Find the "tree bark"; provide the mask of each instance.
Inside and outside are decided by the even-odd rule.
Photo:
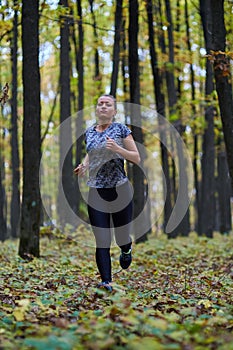
[[[217,161],[218,167],[217,165],[218,173],[217,179],[218,201],[218,212],[219,224],[217,228],[221,233],[228,233],[231,229],[232,225],[231,212],[231,184],[230,180],[228,167],[226,155],[226,151],[218,151]]]
[[[126,52],[127,52],[126,35],[125,25],[126,23],[125,19],[123,19],[122,26],[122,38],[121,43],[122,47],[121,64],[121,69],[123,85],[123,90],[124,96],[127,96],[129,94],[127,80],[127,75],[126,68],[128,68],[127,59],[128,58]]]
[[[39,257],[39,239],[40,217],[40,208],[41,206],[39,184],[39,170],[41,153],[40,116],[41,109],[40,102],[40,82],[39,59],[39,0],[23,0],[22,5],[22,37],[23,59],[23,84],[24,98],[23,103],[24,109],[23,132],[23,194],[20,233],[19,255],[27,260],[33,257]]]
[[[77,2],[77,10],[79,19],[78,24],[78,31],[79,39],[78,41],[79,45],[76,58],[77,58],[78,82],[78,111],[82,111],[84,107],[84,68],[83,64],[84,46],[84,34],[82,20],[83,20],[82,11],[82,2],[83,1],[79,0]]]
[[[214,108],[215,107],[211,106],[206,109],[205,115],[205,119],[207,126],[204,133],[203,140],[203,152],[201,164],[202,172],[201,191],[200,212],[199,210],[200,216],[200,230],[199,234],[205,234],[206,236],[212,238],[213,234],[215,222],[215,156],[214,133]]]
[[[226,46],[226,32],[224,20],[224,0],[212,0],[210,3],[212,15],[212,38],[210,46],[210,50],[212,50],[214,57],[214,72],[216,87],[217,92],[223,128],[224,137],[226,148],[228,163],[229,171],[231,179],[232,191],[233,189],[233,104],[232,93],[231,76],[230,59],[225,52]]]
[[[116,96],[117,84],[119,67],[120,55],[120,45],[122,29],[122,4],[123,0],[118,0],[116,1],[115,20],[115,33],[113,51],[113,57],[112,62],[113,60],[113,66],[111,78],[111,85],[110,94],[114,96]]]
[[[60,89],[61,93],[60,98],[60,133],[59,137],[60,145],[60,164],[61,178],[58,197],[58,204],[59,222],[62,228],[67,224],[72,224],[72,211],[75,207],[74,194],[73,165],[72,156],[72,146],[71,115],[70,96],[71,98],[70,89],[70,58],[69,53],[70,49],[69,38],[70,33],[69,26],[69,20],[67,16],[61,17],[60,38]],[[68,0],[61,0],[60,4],[68,9]],[[66,204],[63,198],[63,190],[67,201]]]
[[[129,3],[129,28],[128,32],[129,38],[129,65],[130,87],[131,119],[132,131],[135,141],[141,145],[143,144],[143,138],[141,124],[140,97],[139,70],[138,45],[138,32],[139,28],[138,23],[138,1],[130,0]],[[145,196],[144,175],[140,167],[136,165],[133,165],[133,175],[134,197],[134,217],[137,218],[143,211],[145,203]],[[140,230],[137,226],[137,231],[139,232],[139,236],[135,237],[137,243],[147,240],[147,234],[142,234],[143,230],[144,220],[141,220],[142,227]],[[141,166],[143,169],[143,156],[141,153]]]
[[[165,0],[166,14],[168,25],[168,66],[166,70],[166,78],[167,90],[169,109],[169,118],[174,126],[181,137],[184,129],[179,115],[179,112],[176,107],[177,99],[177,90],[175,85],[174,66],[174,47],[173,28],[173,24],[171,10],[171,5],[170,0]],[[179,178],[177,178],[176,167],[177,164],[174,163],[174,159],[171,159],[172,176],[167,179],[167,182],[170,181],[170,199],[172,203],[172,197],[174,206],[177,198],[178,191],[182,190],[183,203],[188,203],[188,187],[187,170],[184,166],[184,159],[183,148],[179,144],[179,140],[171,134],[171,146],[179,155],[178,160],[179,173]],[[168,233],[168,238],[174,238],[178,235],[186,235],[190,232],[189,213],[189,207],[182,220],[174,230]],[[163,51],[166,52],[165,45]],[[180,182],[182,177],[182,183]]]
[[[7,233],[6,213],[5,210],[6,204],[6,200],[5,189],[3,185],[4,176],[3,165],[2,156],[0,151],[0,241],[4,241],[6,239]]]
[[[78,104],[74,103],[75,108],[78,112],[76,117],[75,122],[76,135],[82,135],[76,139],[76,150],[75,161],[76,165],[80,164],[83,157],[84,157],[83,152],[83,119],[84,97],[84,72],[83,59],[84,51],[83,47],[84,43],[84,38],[82,10],[82,0],[77,0],[78,25],[78,45],[77,43],[75,31],[75,23],[73,26],[72,37],[74,45],[75,51],[75,61],[76,67],[78,74],[78,96],[77,100]],[[75,177],[74,182],[74,189],[75,195],[74,210],[76,214],[80,217],[81,213],[80,208],[82,200],[82,196],[79,187],[79,182],[77,177]],[[76,101],[76,96],[74,95],[75,103]]]
[[[177,93],[175,85],[174,72],[174,49],[173,28],[173,24],[171,12],[170,0],[165,0],[166,10],[166,14],[168,25],[168,56],[169,58],[168,67],[166,71],[167,86],[170,115],[172,116],[173,113],[175,113],[175,109],[174,109],[177,102]]]
[[[96,83],[97,92],[98,98],[101,93],[102,87],[102,77],[100,71],[100,63],[98,47],[98,34],[96,28],[96,20],[93,6],[94,2],[94,0],[89,0],[90,7],[93,21],[94,38],[95,46],[94,52],[95,69],[95,73],[93,79]]]
[[[194,227],[195,231],[198,231],[198,220],[199,214],[198,216],[200,192],[199,189],[199,180],[198,159],[198,148],[199,144],[198,143],[199,136],[196,132],[195,127],[194,125],[193,136],[193,159],[194,181],[194,186],[196,194],[195,193],[194,212]],[[196,118],[196,112],[195,101],[196,97],[195,80],[195,73],[193,64],[194,63],[190,63],[190,71],[191,93],[191,99],[192,103],[191,112],[191,119],[195,120]],[[187,46],[190,56],[191,60],[190,61],[192,62],[192,54],[191,43],[190,30],[189,17],[188,2],[189,1],[185,0],[185,20],[186,28]],[[181,97],[180,93],[179,92],[179,97]]]
[[[80,134],[83,129],[83,119],[84,97],[84,68],[83,64],[84,48],[84,34],[82,20],[83,20],[81,0],[77,0],[77,9],[79,18],[78,27],[79,41],[78,39],[79,46],[77,54],[78,81],[78,117],[76,121],[76,132]],[[83,145],[83,141],[84,137],[82,132],[82,136],[76,140],[76,164],[80,164],[82,157]],[[82,202],[84,201],[79,188],[76,193],[77,213],[80,217],[82,214],[80,208]],[[75,177],[76,185],[79,178]]]
[[[199,215],[200,213],[199,222],[199,227],[200,229],[199,234],[204,234],[208,237],[212,237],[215,223],[215,180],[214,182],[215,174],[215,156],[214,133],[214,107],[210,105],[205,110],[205,116],[206,126],[203,138],[203,153],[201,163],[202,167],[201,194]],[[207,53],[210,49],[210,45],[211,35],[209,31],[209,27],[212,23],[212,19],[210,6],[211,0],[200,0],[200,11]],[[209,61],[206,62],[206,73],[205,92],[207,103],[208,101],[208,97],[214,91],[213,78],[213,72],[212,67]]]
[[[198,217],[199,217],[198,213],[200,200],[199,182],[198,177],[199,179],[198,162],[198,140],[199,136],[196,132],[195,127],[194,125],[193,138],[193,158],[194,180],[195,195],[194,210],[195,210],[194,217],[194,228],[197,233],[198,231]],[[192,103],[191,112],[191,119],[196,119],[196,112],[195,101],[196,97],[195,80],[195,75],[193,63],[190,64],[190,71],[191,93],[191,99]],[[191,39],[190,34],[189,13],[188,8],[188,2],[189,1],[185,0],[185,18],[186,28],[187,46],[189,53],[191,57],[191,61],[192,63],[192,61]]]
[[[154,29],[153,8],[151,0],[147,0],[147,17],[149,37],[150,56],[151,60],[151,66],[153,77],[153,83],[156,105],[156,110],[161,116],[165,118],[165,99],[163,91],[162,72],[161,74],[158,65],[157,55],[154,42]],[[172,211],[171,196],[170,197],[171,191],[169,173],[168,152],[165,144],[167,144],[167,136],[165,131],[162,125],[162,118],[158,118],[160,124],[159,132],[160,130],[160,143],[161,155],[162,167],[164,175],[163,187],[164,199],[165,202],[164,207],[164,214],[163,227],[165,228],[167,224]]]
[[[11,223],[11,236],[15,238],[19,235],[20,212],[20,173],[18,137],[18,125],[17,118],[18,120],[17,109],[17,87],[18,85],[17,80],[18,76],[17,61],[18,43],[17,45],[18,35],[18,8],[16,8],[14,12],[13,29],[13,34],[11,51],[12,65],[12,90],[11,113],[11,146],[12,168],[12,186],[11,209],[10,221]],[[17,6],[18,1],[14,0],[14,6],[18,7]]]

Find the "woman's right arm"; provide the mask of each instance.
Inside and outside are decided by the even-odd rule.
[[[89,165],[89,157],[87,153],[82,163],[77,166],[74,170],[74,173],[79,176],[84,176],[87,169],[88,169]]]

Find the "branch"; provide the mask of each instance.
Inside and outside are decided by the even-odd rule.
[[[58,96],[60,91],[59,92],[59,88],[58,91],[56,93],[53,103],[50,114],[48,119],[46,128],[44,133],[42,137],[41,138],[41,146],[47,134],[49,129],[49,125],[53,118],[54,113],[56,105],[57,99]]]
[[[106,28],[97,26],[95,24],[88,22],[84,22],[84,21],[79,19],[75,19],[73,15],[62,15],[63,20],[65,18],[67,19],[69,24],[73,24],[75,23],[79,24],[81,21],[81,24],[86,25],[88,25],[94,27],[99,30],[104,31],[111,32],[115,32],[115,29]],[[60,18],[55,19],[50,17],[46,15],[41,14],[41,17],[43,17],[50,20],[55,22],[59,22],[61,21]]]

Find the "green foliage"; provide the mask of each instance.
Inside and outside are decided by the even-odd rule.
[[[119,270],[118,260],[119,250],[116,246],[112,248],[112,255],[114,279],[114,293],[110,294],[96,288],[96,284],[99,280],[94,260],[94,248],[79,244],[78,237],[85,235],[85,230],[82,226],[77,232],[66,235],[50,234],[41,238],[41,258],[26,262],[17,256],[17,241],[6,241],[0,245],[1,266],[0,347],[6,349],[38,350],[127,349],[143,350],[188,349],[232,349],[233,336],[231,332],[233,324],[232,289],[232,234],[228,236],[215,235],[212,240],[192,234],[188,237],[169,240],[164,236],[152,237],[149,242],[134,246],[134,262],[128,271]]]

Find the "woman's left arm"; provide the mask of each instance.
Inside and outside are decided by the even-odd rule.
[[[123,140],[124,148],[120,146],[112,139],[108,137],[107,138],[106,144],[106,148],[116,153],[117,153],[127,160],[135,164],[139,164],[141,159],[137,148],[134,140],[131,134],[124,138]]]

